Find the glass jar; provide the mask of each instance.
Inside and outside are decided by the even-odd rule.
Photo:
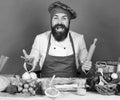
[[[77,94],[80,95],[86,95],[86,79],[79,79],[77,85]]]

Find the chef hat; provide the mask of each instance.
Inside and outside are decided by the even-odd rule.
[[[57,2],[52,3],[48,8],[49,13],[53,16],[55,13],[63,13],[67,14],[70,18],[70,19],[74,19],[78,16],[77,15],[75,11],[65,4],[64,4],[59,1],[55,1]]]

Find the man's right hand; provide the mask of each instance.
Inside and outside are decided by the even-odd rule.
[[[33,71],[35,66],[34,67],[33,61],[34,63],[34,58],[31,58],[23,48],[23,54],[25,55],[20,57],[25,60],[24,67],[25,70],[28,71]],[[33,68],[29,68],[30,66]],[[28,67],[28,66],[29,66],[29,67]]]
[[[31,64],[33,63],[34,58],[31,58],[23,48],[23,54],[25,55],[20,57],[25,60],[26,63]]]

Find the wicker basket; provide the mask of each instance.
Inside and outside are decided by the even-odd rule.
[[[97,61],[95,65],[97,69],[97,70],[101,70],[102,68],[103,72],[104,73],[112,73],[116,72],[117,64],[117,62],[113,61]]]

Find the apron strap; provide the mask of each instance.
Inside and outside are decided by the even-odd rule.
[[[73,40],[71,34],[69,32],[69,35],[70,41],[72,45],[73,53],[75,56],[75,49]]]
[[[50,43],[51,37],[51,32],[49,36],[49,37],[47,50],[46,55],[47,57],[48,54],[51,42]]]

